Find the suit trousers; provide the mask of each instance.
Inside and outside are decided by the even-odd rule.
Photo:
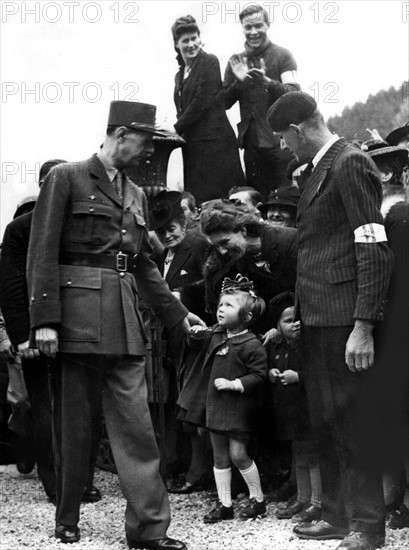
[[[346,343],[353,327],[320,327],[302,326],[302,340],[305,360],[303,369],[313,433],[318,445],[322,485],[322,519],[337,527],[347,527],[351,530],[372,533],[383,533],[385,520],[380,453],[381,441],[377,416],[375,378],[373,370],[354,373],[349,370],[345,362],[345,351]]]
[[[141,356],[115,356],[92,354],[74,354],[60,353],[57,360],[51,369],[51,377],[57,480],[57,500],[56,523],[74,527],[78,524],[81,498],[87,479],[90,456],[95,425],[98,421],[101,402],[107,430],[122,492],[127,502],[125,517],[126,536],[132,540],[152,540],[165,536],[170,520],[170,511],[167,493],[159,473],[159,455],[147,402],[147,389],[145,377],[145,358]]]

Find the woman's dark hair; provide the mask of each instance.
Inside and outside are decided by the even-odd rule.
[[[372,158],[379,170],[385,173],[392,172],[392,177],[387,183],[387,185],[402,185],[401,180],[402,174],[406,163],[398,155],[390,154],[386,154],[373,157]]]
[[[236,206],[227,200],[217,199],[203,204],[200,219],[202,232],[209,236],[213,233],[220,231],[233,232],[239,232],[242,228],[246,228],[248,234],[255,236],[260,236],[263,225],[258,217],[249,213],[246,207],[242,206]]]
[[[172,33],[175,44],[183,34],[196,32],[200,36],[200,31],[195,19],[191,15],[188,15],[177,18],[175,22],[171,28]]]

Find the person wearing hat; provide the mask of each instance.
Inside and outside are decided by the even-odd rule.
[[[394,146],[404,147],[409,149],[409,120],[404,126],[395,129],[386,136],[385,140],[389,145]]]
[[[183,194],[175,191],[162,190],[149,202],[150,229],[154,230],[165,251],[153,257],[170,289],[188,309],[204,319],[206,315],[204,307],[204,281],[202,268],[208,254],[210,245],[205,236],[199,230],[186,230],[186,218],[182,206]],[[167,446],[168,463],[173,456],[174,462],[178,457],[180,462],[185,458],[182,454],[186,449],[186,445],[182,447],[184,439],[176,425],[176,406],[177,394],[182,387],[196,357],[197,352],[186,347],[184,333],[176,326],[174,329],[165,329],[162,337],[166,342],[165,372],[174,380],[170,385],[171,396],[169,395],[167,416],[169,435]],[[206,459],[206,441],[198,434],[196,429],[187,430],[190,442],[191,456],[189,468],[185,475],[168,482],[168,491],[174,493],[189,493],[206,488],[210,477],[208,463]]]
[[[247,184],[257,189],[265,200],[269,193],[285,176],[285,168],[291,158],[291,153],[281,150],[279,140],[270,130],[265,119],[268,108],[283,94],[289,91],[300,89],[297,79],[297,64],[290,51],[271,42],[268,36],[270,25],[269,15],[263,7],[257,4],[246,4],[239,16],[245,38],[244,51],[231,57],[226,68],[223,83],[226,109],[230,109],[235,103],[239,101],[241,121],[238,125],[238,137],[240,149],[244,149],[244,160]]]
[[[300,196],[298,188],[294,186],[286,185],[273,190],[269,195],[267,202],[259,206],[260,211],[271,226],[296,227],[296,218],[297,206]]]
[[[51,366],[57,484],[56,538],[66,543],[79,541],[80,502],[87,476],[87,464],[91,448],[92,424],[98,413],[101,400],[107,430],[122,490],[127,502],[125,517],[126,536],[130,548],[185,549],[185,544],[166,537],[170,517],[168,497],[159,473],[159,455],[148,408],[145,375],[145,349],[146,337],[138,305],[139,294],[160,320],[170,327],[180,325],[189,332],[189,321],[197,322],[198,317],[190,313],[172,294],[152,261],[147,220],[147,200],[142,190],[127,177],[125,170],[150,157],[154,153],[153,136],[167,136],[155,123],[156,106],[126,101],[112,101],[110,109],[107,132],[102,148],[88,160],[59,165],[47,176],[41,189],[33,217],[27,265],[31,327],[36,345],[40,352],[57,359]]]
[[[297,218],[299,249],[297,267],[297,312],[301,319],[303,340],[306,358],[304,372],[313,429],[318,439],[322,480],[322,520],[317,523],[296,526],[293,531],[302,539],[343,539],[337,550],[370,550],[382,546],[385,540],[385,522],[379,447],[381,443],[377,433],[376,407],[375,328],[383,315],[394,257],[388,245],[380,209],[382,190],[379,174],[372,160],[364,153],[330,132],[314,98],[304,92],[291,92],[282,96],[268,111],[267,118],[269,125],[300,162],[308,162],[310,174],[299,202]]]
[[[175,77],[174,100],[177,112],[177,121],[174,128],[186,141],[182,151],[184,168],[184,189],[191,192],[199,203],[226,195],[233,181],[240,185],[245,184],[240,160],[237,139],[226,115],[223,98],[221,94],[222,86],[219,62],[215,55],[204,52],[197,21],[190,15],[177,18],[171,29],[179,67]]]

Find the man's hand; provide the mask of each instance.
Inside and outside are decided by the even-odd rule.
[[[271,82],[271,80],[266,74],[266,67],[265,63],[263,59],[261,59],[260,64],[260,68],[252,68],[248,71],[248,75],[252,78],[253,78],[258,81],[261,81],[267,84]]]
[[[268,375],[269,381],[272,383],[276,383],[278,378],[280,374],[280,372],[278,368],[273,368],[269,370]]]
[[[0,341],[0,358],[7,360],[14,359],[13,347],[11,342],[7,336],[1,340]]]
[[[214,384],[215,388],[219,391],[235,391],[236,387],[234,381],[230,381],[224,378],[219,378],[215,379]]]
[[[38,349],[29,347],[29,341],[27,340],[28,341],[18,344],[18,345],[17,349],[22,358],[27,359],[34,359],[34,358],[39,356],[40,354],[38,350]]]
[[[238,80],[242,82],[248,78],[253,78],[250,76],[246,57],[242,57],[238,55],[233,55],[229,62],[233,73]]]
[[[359,372],[371,368],[374,363],[374,354],[373,325],[370,321],[356,320],[354,328],[349,337],[346,345],[345,356],[345,360],[348,367],[352,372]]]
[[[36,345],[39,351],[49,357],[55,358],[58,351],[58,333],[55,329],[48,327],[42,327],[35,330],[35,337]]]
[[[207,328],[206,324],[196,315],[190,312],[189,312],[187,316],[182,320],[181,325],[182,329],[186,334],[190,334],[191,332],[191,327],[197,325],[199,325],[205,328]]]
[[[262,342],[263,346],[265,346],[270,342],[274,343],[274,342],[278,341],[280,337],[280,333],[279,332],[276,328],[273,328],[268,331],[262,336]]]

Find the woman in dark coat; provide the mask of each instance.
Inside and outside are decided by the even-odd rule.
[[[233,185],[244,185],[244,177],[240,161],[236,137],[225,112],[224,100],[220,93],[222,86],[219,62],[216,56],[205,53],[202,49],[199,29],[194,18],[190,15],[177,19],[172,27],[172,31],[175,47],[178,53],[177,59],[180,65],[175,81],[174,99],[177,111],[177,122],[174,129],[187,141],[183,151],[184,173],[184,189],[191,192],[199,203],[224,196]]]

